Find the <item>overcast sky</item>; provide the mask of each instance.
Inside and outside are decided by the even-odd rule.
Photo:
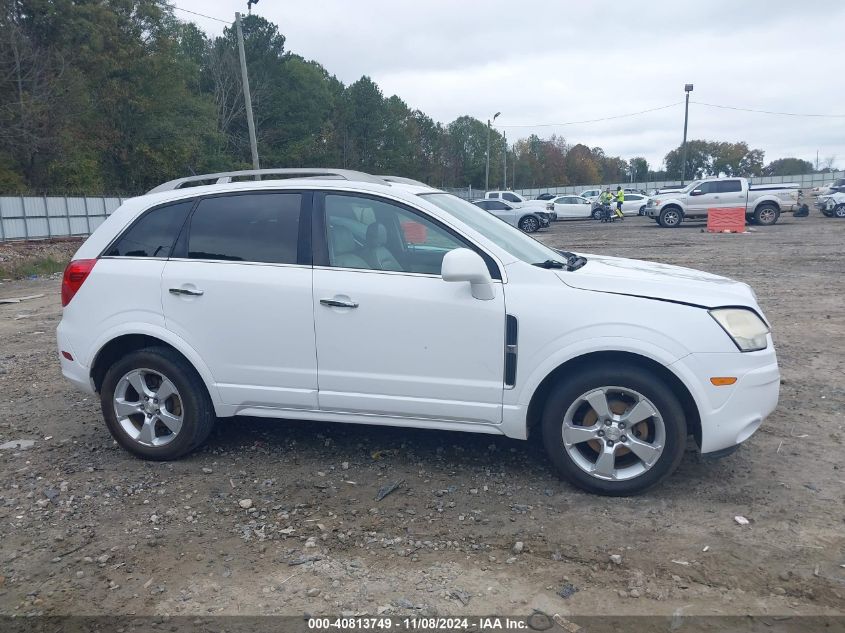
[[[631,117],[589,124],[551,125],[630,113],[684,101],[683,84],[694,83],[693,101],[746,108],[798,113],[845,114],[845,84],[842,73],[845,3],[841,0],[667,0],[621,1],[449,0],[261,0],[253,11],[276,23],[287,39],[286,49],[318,62],[347,85],[367,74],[380,85],[386,97],[396,93],[409,105],[446,124],[465,113],[484,120],[501,110],[497,123],[511,141],[535,133],[544,138],[554,133],[627,159],[642,154],[658,169],[666,152],[680,144],[683,130],[683,105]],[[834,155],[837,167],[845,166],[845,119],[767,115],[690,105],[689,139],[744,141],[765,151],[766,162],[785,156],[796,156],[814,162]],[[246,0],[174,0],[179,7],[226,19],[246,9]],[[178,17],[195,22],[210,34],[220,34],[224,24],[176,11]]]

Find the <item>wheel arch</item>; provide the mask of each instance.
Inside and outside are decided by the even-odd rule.
[[[105,375],[111,365],[120,358],[131,352],[148,347],[165,347],[177,354],[198,373],[212,401],[218,416],[223,416],[231,414],[226,411],[227,407],[221,400],[214,380],[209,369],[194,351],[182,341],[176,340],[171,336],[161,336],[157,333],[149,332],[128,332],[115,335],[100,345],[90,364],[90,377],[97,393],[100,392]]]
[[[678,397],[684,411],[689,431],[700,448],[702,434],[699,410],[693,395],[681,379],[665,365],[653,359],[638,353],[622,351],[594,351],[571,358],[554,368],[536,387],[529,402],[526,417],[526,436],[530,438],[538,433],[544,405],[554,385],[563,379],[566,374],[597,363],[610,364],[628,364],[652,372],[664,380]]]

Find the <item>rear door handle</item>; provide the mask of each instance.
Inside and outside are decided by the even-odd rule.
[[[170,288],[169,291],[170,293],[175,295],[196,296],[202,296],[204,293],[204,291],[196,289],[178,288]]]
[[[326,306],[330,307],[351,308],[356,308],[360,305],[357,302],[341,300],[331,299],[320,299],[320,304]]]

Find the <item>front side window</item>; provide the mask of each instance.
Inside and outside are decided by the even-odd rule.
[[[700,184],[697,188],[702,194],[706,194],[715,193],[717,190],[717,182],[704,182]]]
[[[330,265],[336,267],[440,275],[444,255],[453,249],[469,247],[450,232],[421,215],[387,201],[352,195],[326,194],[325,199],[325,221],[329,260]]]
[[[511,193],[506,193],[502,195],[503,199],[504,199],[510,202],[520,202],[520,199],[515,195]]]
[[[187,257],[193,259],[291,264],[297,263],[297,252],[301,198],[301,193],[257,193],[251,194],[223,196],[205,199],[200,202],[191,219],[188,238]]]
[[[188,213],[194,204],[194,199],[156,208],[146,213],[127,231],[107,249],[103,255],[113,257],[129,257],[166,258],[170,256],[175,241]]]

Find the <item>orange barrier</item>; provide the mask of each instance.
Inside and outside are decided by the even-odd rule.
[[[732,208],[712,208],[708,209],[707,225],[707,231],[713,233],[744,233],[746,229],[745,207],[734,207]]]

